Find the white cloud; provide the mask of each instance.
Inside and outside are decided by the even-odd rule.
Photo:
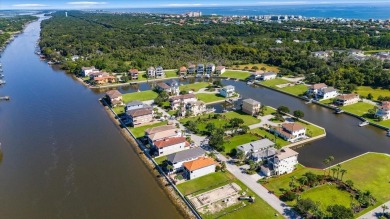
[[[67,2],[67,4],[72,5],[82,5],[86,6],[99,5],[103,5],[108,3],[106,2],[93,2],[87,1],[84,1],[80,2]]]
[[[16,7],[22,7],[26,8],[35,7],[44,7],[48,5],[40,4],[15,4],[11,6]]]

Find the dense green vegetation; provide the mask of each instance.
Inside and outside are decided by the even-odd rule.
[[[73,72],[78,72],[81,66],[93,65],[100,69],[115,72],[125,72],[132,67],[144,69],[150,66],[162,65],[166,69],[174,68],[191,63],[210,62],[232,67],[252,63],[262,63],[279,67],[281,74],[306,75],[309,82],[324,82],[344,91],[350,92],[360,85],[388,88],[390,84],[390,71],[386,70],[390,65],[381,61],[372,59],[361,61],[351,58],[346,49],[379,50],[390,48],[390,34],[388,30],[377,28],[378,32],[368,27],[373,24],[361,21],[353,21],[345,23],[300,22],[296,21],[286,22],[282,24],[259,22],[247,22],[243,25],[237,25],[233,22],[229,23],[204,23],[177,25],[178,19],[152,15],[92,13],[74,11],[68,13],[68,18],[61,12],[55,13],[52,18],[43,22],[40,45],[44,54],[53,59],[63,61],[64,68]],[[326,60],[316,58],[311,55],[313,51],[338,50]],[[68,59],[74,54],[83,57],[75,62]],[[280,39],[284,42],[280,45],[274,41]],[[301,43],[293,42],[300,39]]]
[[[0,18],[0,47],[2,47],[11,36],[14,33],[22,30],[25,24],[34,20],[37,20],[37,17],[28,15],[23,15],[25,16],[4,17]]]

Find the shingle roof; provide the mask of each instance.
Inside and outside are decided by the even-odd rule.
[[[132,101],[126,104],[127,107],[138,106],[139,105],[143,105],[143,102],[137,100],[133,100],[135,101]]]
[[[153,127],[145,130],[145,133],[148,135],[154,134],[162,131],[171,130],[176,130],[177,128],[173,125],[162,125],[164,126]]]
[[[324,88],[328,86],[324,83],[318,83],[320,84],[315,84],[311,85],[311,87],[309,88],[316,89],[314,90]]]
[[[225,69],[225,66],[218,66],[217,65],[216,70],[221,70]]]
[[[157,86],[163,89],[168,89],[171,87],[169,85],[163,82],[161,82],[157,84]]]
[[[257,101],[250,98],[246,99],[245,99],[242,101],[251,105],[256,105],[261,103]]]
[[[184,161],[197,158],[205,154],[205,150],[199,147],[191,149],[190,149],[175,153],[167,156],[167,160],[171,162],[171,163],[175,163]]]
[[[110,99],[114,99],[119,97],[123,95],[117,90],[110,90],[106,92],[106,94]]]
[[[333,91],[338,91],[338,90],[332,87],[326,87],[328,88],[324,88],[323,91],[324,93],[335,92]]]
[[[213,160],[214,159],[201,157],[197,159],[192,161],[186,162],[183,165],[187,170],[192,171],[206,167],[213,165],[214,165],[217,163]]]
[[[390,102],[388,101],[384,101],[383,103],[382,101],[382,106],[379,108],[386,110],[390,110]]]
[[[245,144],[244,144],[238,147],[240,150],[248,152],[248,151],[252,151],[254,152],[265,149],[269,147],[271,147],[275,145],[276,144],[268,139],[262,139],[260,140],[255,141]]]
[[[263,73],[263,76],[265,76],[278,75],[274,72],[267,72]]]
[[[172,137],[177,136],[178,132],[178,130],[176,129],[169,129],[171,130],[167,130],[159,132],[153,134],[149,134],[148,137],[149,137],[151,141],[159,140],[160,139]]]
[[[280,160],[281,160],[294,156],[298,155],[299,153],[291,149],[286,147],[287,148],[283,148],[279,150],[278,150],[277,154],[274,156],[276,157]]]
[[[170,100],[176,100],[185,99],[196,98],[195,94],[191,93],[191,94],[180,95],[171,97]]]
[[[136,109],[127,111],[126,113],[131,116],[133,117],[137,117],[151,114],[153,113],[153,110],[149,108],[139,108],[141,109]]]
[[[161,149],[162,148],[177,144],[186,142],[186,138],[184,137],[171,137],[173,138],[168,138],[160,140],[155,141],[154,144],[156,147]]]
[[[128,72],[132,74],[135,74],[139,72],[138,69],[130,69]]]
[[[349,100],[357,98],[359,98],[359,95],[357,94],[344,94],[339,96],[338,95],[337,99],[344,100]]]
[[[186,72],[187,70],[188,69],[184,66],[180,67],[179,71],[182,72]]]

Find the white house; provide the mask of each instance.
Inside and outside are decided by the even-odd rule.
[[[235,87],[231,85],[230,85],[223,87],[220,91],[220,95],[221,95],[226,98],[232,97],[235,93]]]
[[[197,74],[204,74],[204,70],[205,70],[204,64],[198,64],[197,69]]]
[[[172,110],[177,110],[181,105],[184,108],[187,103],[196,102],[197,100],[195,94],[183,94],[185,95],[181,95],[170,97],[169,101]]]
[[[248,157],[256,161],[260,161],[274,155],[276,152],[275,148],[274,150],[275,143],[273,142],[268,139],[263,139],[255,141],[249,143],[238,146],[237,149],[241,151]]]
[[[319,99],[324,99],[322,100],[334,98],[338,96],[339,94],[338,90],[332,87],[325,87],[327,88],[323,88],[319,90],[318,89],[317,95]]]
[[[170,154],[185,150],[189,148],[190,144],[187,142],[185,137],[180,137],[182,136],[178,137],[175,137],[167,138],[159,140],[153,142],[153,146],[157,151],[158,156]]]
[[[89,67],[82,67],[81,70],[81,74],[85,77],[89,76],[90,74],[95,72],[99,72],[100,71],[93,66]]]
[[[303,126],[298,123],[285,123],[280,127],[273,127],[269,130],[274,133],[280,137],[287,141],[293,142],[300,139],[305,137],[306,135],[306,127]]]
[[[225,66],[217,66],[216,68],[216,72],[215,73],[219,75],[223,74],[226,70]]]
[[[165,73],[162,67],[163,66],[158,66],[157,68],[156,66],[155,73],[155,77],[157,78],[161,78],[165,77]]]
[[[113,107],[115,107],[119,105],[123,105],[122,96],[122,94],[117,90],[110,90],[106,92],[106,95],[110,102]]]
[[[183,163],[186,162],[198,159],[199,157],[203,157],[205,154],[205,150],[199,147],[195,147],[197,148],[193,148],[175,153],[168,155],[167,158],[168,162],[173,166],[174,173],[183,169]]]
[[[144,108],[145,106],[149,106],[140,101],[136,100],[133,101],[132,101],[126,104],[125,109],[125,111],[137,109]]]
[[[173,125],[162,125],[164,126],[160,126],[151,128],[145,130],[145,137],[148,141],[150,145],[153,145],[153,142],[160,140],[174,137],[178,137],[182,136],[180,129],[178,129]]]
[[[206,69],[206,74],[209,74],[210,75],[215,72],[215,65],[213,64],[207,64]]]
[[[271,80],[276,78],[277,76],[278,75],[274,72],[266,72],[262,74],[261,73],[260,80],[265,80],[263,81],[267,80]]]
[[[192,161],[186,162],[183,164],[184,170],[188,179],[192,179],[196,178],[215,172],[216,164],[216,162],[211,158],[207,158],[201,157],[197,159]]]
[[[148,78],[152,78],[156,77],[156,71],[154,67],[149,67],[147,70],[147,74]]]
[[[375,115],[378,117],[380,117],[384,120],[390,119],[390,103],[389,101],[385,101],[383,102],[382,103],[382,104],[378,109]]]
[[[298,152],[286,147],[279,150],[277,152],[272,159],[268,160],[272,163],[273,167],[273,171],[275,175],[279,175],[291,173],[296,167],[298,163]]]
[[[179,95],[180,92],[179,85],[175,80],[173,80],[169,83],[165,83],[163,82],[157,83],[156,87],[159,92],[165,91],[168,95]]]
[[[324,83],[320,83],[318,84],[314,84],[310,86],[307,92],[308,94],[317,95],[317,94],[320,90],[329,87]]]
[[[335,103],[337,105],[344,106],[353,104],[357,103],[360,99],[358,94],[343,94],[336,97],[334,104]]]
[[[255,114],[259,113],[261,107],[261,103],[255,100],[251,99],[244,99],[242,102],[242,111],[250,115],[257,115]]]
[[[192,115],[196,116],[203,113],[207,111],[206,106],[206,104],[202,101],[197,101],[193,102],[190,102],[186,104],[186,110],[190,111]]]

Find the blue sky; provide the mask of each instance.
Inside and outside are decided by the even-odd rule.
[[[159,0],[104,0],[100,1],[66,0],[0,0],[0,9],[81,9],[116,8],[143,8],[166,7],[201,7],[224,6],[235,6],[270,5],[294,5],[317,4],[329,4],[352,3],[390,3],[390,0],[245,0],[241,1],[233,0]]]

